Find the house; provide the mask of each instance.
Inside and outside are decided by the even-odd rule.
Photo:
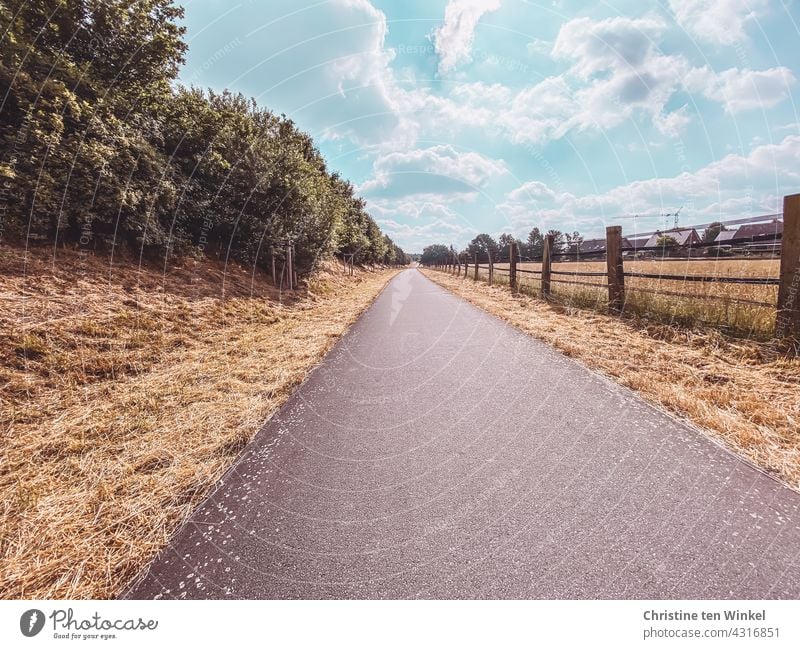
[[[630,239],[624,239],[628,241],[630,249],[638,250],[646,246],[649,237],[642,237],[644,238]],[[627,247],[624,243],[623,248]]]
[[[577,248],[579,255],[585,255],[595,253],[599,254],[606,251],[606,238],[600,239],[591,239],[581,241],[579,248]],[[631,244],[627,238],[623,237],[622,240],[622,248],[625,249],[631,247]],[[574,244],[569,247],[568,252],[574,254],[576,251],[576,247]]]
[[[723,244],[732,241],[740,242],[753,241],[773,240],[781,237],[783,229],[783,221],[774,220],[766,223],[749,224],[743,225],[737,229],[721,231],[714,240],[714,244]]]
[[[701,243],[701,239],[694,228],[677,228],[669,230],[658,231],[651,235],[644,246],[650,248],[655,248],[659,246],[659,240],[663,237],[669,237],[675,240],[679,247],[689,247]]]
[[[725,230],[719,232],[715,238],[713,243],[717,244],[721,244],[730,241],[736,237],[737,230]]]
[[[783,236],[783,221],[774,220],[767,223],[749,223],[734,230],[724,230],[718,234],[714,240],[714,243],[719,246],[729,246],[732,244],[745,243],[743,244],[759,241],[776,241]]]

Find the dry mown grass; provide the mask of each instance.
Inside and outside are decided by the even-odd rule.
[[[478,306],[633,389],[649,400],[689,420],[736,452],[778,477],[794,488],[800,490],[800,359],[785,357],[766,343],[732,338],[713,330],[689,330],[645,320],[614,317],[587,310],[553,304],[523,295],[512,295],[506,287],[489,287],[486,283],[451,276],[444,272],[425,271],[427,276]]]
[[[775,305],[777,301],[777,286],[702,282],[626,277],[626,310],[631,313],[685,326],[710,325],[726,328],[732,333],[765,339],[771,335],[775,324],[775,308],[736,301],[747,300]],[[700,275],[708,276],[777,277],[780,263],[778,259],[674,259],[624,260],[625,271],[663,275],[682,276]],[[554,298],[577,306],[604,309],[607,301],[607,289],[604,277],[575,277],[554,275],[552,287]],[[553,271],[606,272],[606,261],[553,263]],[[520,273],[520,289],[537,295],[540,285],[537,275]],[[519,265],[520,269],[541,270],[541,263],[524,263]],[[507,274],[507,264],[497,264],[498,277]],[[664,291],[692,296],[658,295],[649,291]],[[576,281],[597,284],[597,288],[564,282]]]
[[[386,284],[393,270],[346,277],[326,271],[301,296],[280,302],[265,278],[239,267],[190,262],[180,267],[147,268],[59,251],[34,251],[23,265],[23,252],[6,246],[0,248],[0,473],[0,596],[4,598],[100,598],[112,596],[157,552],[257,430]]]

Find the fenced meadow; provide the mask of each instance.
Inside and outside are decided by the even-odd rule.
[[[798,337],[800,328],[800,194],[785,197],[781,237],[761,245],[758,254],[746,253],[740,256],[720,256],[720,245],[700,242],[684,247],[678,255],[664,247],[631,246],[619,226],[607,227],[605,246],[588,253],[555,250],[552,235],[545,237],[542,258],[521,259],[516,245],[512,243],[501,262],[487,257],[458,255],[435,267],[475,280],[508,286],[515,291],[571,306],[596,309],[607,312],[627,313],[682,326],[712,326],[736,335],[760,339]],[[730,237],[725,250],[742,242]]]

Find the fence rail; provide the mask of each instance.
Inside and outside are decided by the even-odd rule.
[[[681,281],[704,282],[755,285],[779,285],[779,278],[774,278],[733,277],[726,276],[670,275],[663,275],[647,273],[631,272],[625,272],[626,277],[650,278],[667,281]]]
[[[762,277],[699,275],[679,275],[626,271],[624,265],[626,251],[664,250],[663,246],[649,247],[623,247],[621,226],[608,226],[606,233],[606,245],[604,249],[586,253],[556,251],[552,234],[545,237],[542,257],[522,261],[515,243],[510,244],[506,261],[496,262],[489,257],[488,263],[480,263],[476,256],[457,255],[436,267],[456,272],[465,278],[469,275],[470,266],[474,266],[474,279],[479,280],[479,269],[488,270],[488,282],[492,285],[496,269],[502,272],[513,292],[519,289],[518,279],[521,274],[538,276],[540,296],[545,299],[551,298],[551,284],[567,284],[608,290],[608,309],[619,312],[625,309],[625,291],[690,299],[721,300],[727,304],[741,304],[776,309],[774,335],[778,338],[790,338],[800,342],[800,194],[784,196],[782,240],[772,247],[781,251],[779,277]],[[644,279],[671,282],[688,282],[698,284],[722,284],[778,287],[777,300],[773,302],[709,293],[690,293],[625,284],[625,279]],[[553,263],[566,258],[606,261],[606,271],[569,271],[552,269]],[[541,269],[530,269],[519,267],[519,262],[542,263]],[[695,243],[687,248],[705,248],[719,245],[711,243]],[[752,239],[732,240],[724,244],[753,243]],[[605,282],[594,282],[576,278],[601,278],[605,278]],[[751,217],[735,222],[752,222]],[[497,267],[498,263],[508,264],[507,268]]]

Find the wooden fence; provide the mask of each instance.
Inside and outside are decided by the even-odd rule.
[[[624,265],[624,252],[622,230],[621,226],[609,226],[606,230],[606,246],[602,253],[606,261],[605,272],[553,270],[553,257],[559,255],[554,248],[554,239],[552,235],[545,236],[542,258],[540,271],[518,267],[519,252],[513,243],[509,246],[507,276],[510,290],[518,291],[520,275],[531,275],[540,281],[539,295],[544,299],[552,297],[552,284],[559,283],[593,287],[606,286],[608,294],[607,303],[611,311],[619,312],[624,309],[626,294],[625,278],[641,278],[657,280],[778,286],[777,303],[737,298],[725,298],[734,302],[776,309],[775,328],[774,333],[777,338],[800,340],[800,194],[784,196],[783,225],[779,278],[688,275],[669,275],[626,271]],[[453,254],[452,258],[434,267],[467,278],[472,267],[474,280],[479,280],[480,269],[488,270],[487,279],[490,285],[495,282],[495,263],[489,254],[488,264],[480,262],[477,256],[470,258]],[[636,287],[628,290],[671,296],[694,298],[698,295]],[[605,277],[604,284],[583,279]]]

